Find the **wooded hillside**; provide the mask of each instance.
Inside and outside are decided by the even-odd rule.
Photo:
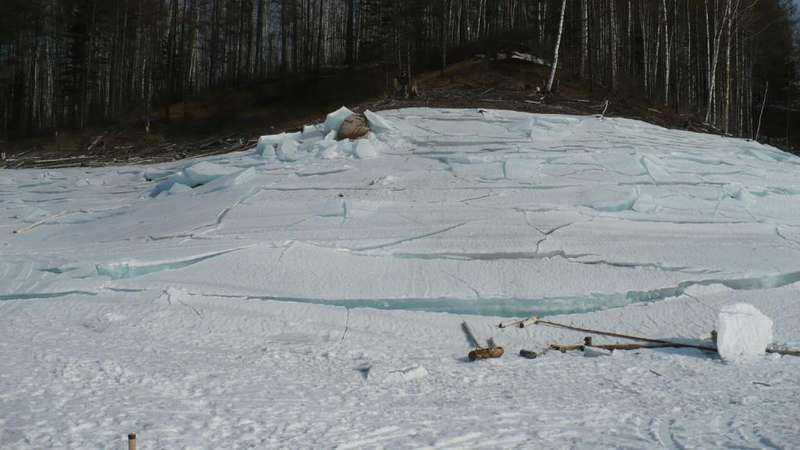
[[[5,0],[0,3],[0,133],[6,136],[24,136],[65,128],[81,128],[126,116],[140,117],[144,128],[155,109],[166,108],[190,95],[219,87],[237,88],[254,82],[316,72],[323,69],[370,65],[381,67],[388,87],[393,76],[445,66],[447,62],[480,52],[492,55],[505,46],[524,45],[540,58],[552,61],[560,23],[562,0]],[[693,113],[724,132],[744,136],[752,135],[765,88],[769,82],[769,103],[793,108],[792,23],[789,3],[778,0],[565,0],[558,76],[584,77],[596,91],[646,96],[654,106]]]

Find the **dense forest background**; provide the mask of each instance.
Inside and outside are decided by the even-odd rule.
[[[775,140],[792,133],[791,117],[800,107],[794,10],[789,0],[170,0],[3,0],[0,4],[0,135],[10,138],[30,136],[62,129],[79,129],[133,116],[147,127],[152,115],[193,95],[217,89],[239,89],[268,80],[290,80],[325,71],[350,71],[368,67],[380,74],[378,81],[387,91],[394,76],[436,69],[479,53],[492,55],[506,46],[521,45],[537,56],[552,61],[556,41],[560,41],[558,76],[586,80],[592,91],[610,95],[638,95],[657,107],[693,114],[722,133],[752,137],[763,103],[769,116],[786,115],[785,125],[769,131]]]

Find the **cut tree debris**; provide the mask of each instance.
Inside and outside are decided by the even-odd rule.
[[[492,338],[488,339],[486,347],[481,346],[468,324],[465,321],[460,325],[470,346],[475,348],[468,353],[468,359],[471,361],[482,359],[499,358],[504,354],[504,350],[502,346],[497,346]]]
[[[590,337],[583,345],[559,345],[551,346],[551,348],[562,351],[576,350],[584,346],[588,346],[609,349],[613,349],[613,346],[620,346],[616,349],[625,350],[644,348],[690,348],[717,353],[717,348],[705,345],[682,343],[659,339],[648,338],[605,331],[583,328],[540,319],[534,316],[530,318],[501,323],[497,326],[500,328],[516,327],[523,328],[528,324],[537,325],[541,325],[565,329],[598,335],[646,342],[652,345],[640,345],[634,348],[634,344],[614,344],[592,345]],[[800,356],[800,350],[788,349],[773,347],[766,348],[766,353],[773,353],[783,355]]]

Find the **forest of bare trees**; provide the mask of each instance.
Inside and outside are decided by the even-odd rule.
[[[124,116],[140,117],[144,126],[154,108],[163,108],[192,94],[222,87],[235,88],[259,81],[328,69],[372,65],[384,67],[388,78],[398,73],[412,74],[445,66],[451,60],[478,52],[489,53],[505,45],[524,45],[539,57],[552,60],[557,40],[560,44],[558,77],[583,77],[595,91],[645,97],[653,106],[694,114],[725,133],[750,137],[767,82],[771,103],[794,107],[794,68],[788,63],[793,41],[791,4],[781,0],[229,0],[4,0],[0,5],[0,134],[8,136],[24,136],[66,128],[82,128]]]

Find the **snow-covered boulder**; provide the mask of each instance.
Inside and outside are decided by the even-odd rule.
[[[354,114],[352,111],[345,107],[341,107],[341,108],[327,115],[324,125],[326,132],[332,132],[330,131],[338,132],[339,129],[344,121],[350,116]]]
[[[764,354],[773,337],[773,321],[750,304],[742,303],[735,303],[722,308],[718,316],[717,333],[718,331],[717,342],[718,352],[723,360],[731,362],[738,362],[745,361]]]

